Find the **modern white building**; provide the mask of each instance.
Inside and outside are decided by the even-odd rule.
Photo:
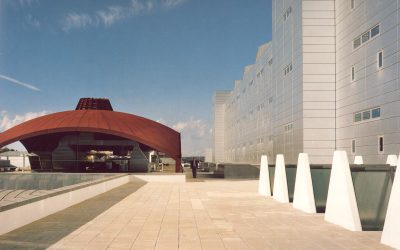
[[[384,164],[388,154],[398,154],[400,149],[400,93],[399,70],[399,0],[272,0],[272,41],[259,47],[254,64],[245,67],[242,79],[235,82],[234,88],[230,91],[216,92],[214,98],[214,162],[235,162],[258,163],[261,154],[268,154],[270,163],[274,162],[276,154],[284,154],[287,164],[296,164],[298,153],[309,153],[311,164],[325,164],[331,162],[334,150],[346,150],[351,160],[356,155],[362,155],[366,164],[379,163]]]

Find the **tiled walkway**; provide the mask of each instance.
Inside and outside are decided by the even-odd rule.
[[[36,241],[20,243],[19,247],[37,248],[66,249],[227,249],[387,249],[379,243],[381,232],[351,232],[324,221],[322,214],[314,215],[309,215],[293,209],[291,204],[280,204],[271,199],[264,198],[257,195],[257,181],[243,181],[207,180],[203,182],[192,182],[176,184],[149,183],[143,186],[136,186],[137,191],[130,194],[103,212],[99,211],[93,211],[97,216],[86,220],[80,226],[72,227],[45,244],[40,244],[41,239],[46,238],[46,233],[36,237]],[[64,212],[63,216],[58,215],[60,232],[78,219],[81,212],[90,213],[90,200],[68,209],[76,218],[68,218],[68,213]],[[16,242],[25,235],[17,230],[0,237],[0,246],[12,246],[12,242]],[[41,228],[35,229],[35,222],[21,229],[25,230],[27,238],[31,237],[27,232],[31,234],[45,230],[46,218],[36,223],[41,223]],[[112,191],[103,195],[103,199],[107,199],[107,195],[111,195]],[[129,190],[129,184],[119,188]],[[49,232],[47,237],[52,237]]]

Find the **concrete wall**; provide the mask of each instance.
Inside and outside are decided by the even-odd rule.
[[[30,164],[28,156],[24,155],[20,155],[22,156],[1,156],[0,159],[3,160],[9,160],[11,165],[21,168],[30,167]]]
[[[79,189],[67,192],[38,201],[34,202],[8,210],[0,212],[0,222],[1,220],[0,234],[3,234],[42,218],[90,198],[105,192],[121,185],[128,183],[130,180],[128,175],[121,177]]]

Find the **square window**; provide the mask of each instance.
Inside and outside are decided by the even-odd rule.
[[[354,116],[354,122],[358,122],[362,120],[361,117],[362,119],[361,114],[362,113],[356,113]]]
[[[380,108],[374,108],[376,109],[372,109],[371,114],[372,112],[372,118],[376,118],[380,117]]]
[[[353,41],[353,49],[354,49],[358,48],[361,44],[361,38],[359,37]]]
[[[380,26],[379,24],[377,25],[373,28],[371,30],[371,38],[374,37],[380,33]]]
[[[362,116],[363,120],[367,120],[370,119],[370,111],[368,110],[369,111],[364,111],[362,114]]]
[[[362,43],[363,43],[367,42],[370,38],[370,32],[369,31],[365,33],[362,35]]]

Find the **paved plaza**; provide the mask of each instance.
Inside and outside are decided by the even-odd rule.
[[[252,180],[239,181],[217,180],[198,180],[200,181],[175,184],[163,183],[146,183],[139,181],[127,184],[55,214],[4,235],[0,236],[0,249],[18,248],[23,249],[166,249],[331,249],[390,249],[379,243],[381,232],[351,232],[324,221],[323,214],[311,215],[293,209],[291,204],[281,204],[270,198],[263,198],[257,194],[258,181]]]

